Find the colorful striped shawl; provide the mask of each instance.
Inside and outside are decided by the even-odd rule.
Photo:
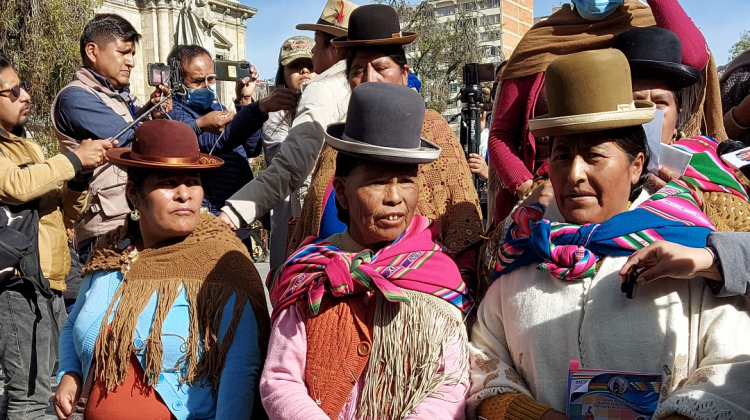
[[[601,255],[627,256],[657,240],[665,240],[691,247],[705,247],[708,234],[715,230],[711,222],[701,211],[697,201],[699,197],[682,180],[669,183],[636,209],[622,213],[601,224],[576,225],[543,220],[544,208],[539,203],[518,208],[512,216],[514,221],[509,230],[504,244],[499,250],[499,259],[493,279],[510,272],[517,268],[540,262],[538,269],[549,272],[560,280],[576,280],[596,275],[596,264]]]
[[[272,322],[281,311],[301,299],[307,298],[312,314],[318,314],[324,293],[331,293],[335,298],[371,290],[381,292],[388,301],[395,302],[411,303],[403,288],[430,294],[443,299],[467,313],[473,305],[473,300],[457,268],[439,239],[440,233],[439,227],[424,216],[415,215],[405,233],[393,243],[374,253],[370,250],[354,253],[345,252],[320,238],[308,237],[285,264],[269,276],[268,283],[273,310]]]
[[[730,193],[748,202],[748,196],[745,189],[732,172],[721,160],[717,153],[718,144],[713,138],[705,136],[697,136],[679,141],[672,145],[677,148],[693,154],[689,165],[682,179],[704,192],[719,192]]]

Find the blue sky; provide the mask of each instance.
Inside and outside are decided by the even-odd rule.
[[[244,4],[258,9],[258,14],[247,22],[247,59],[257,67],[262,78],[272,78],[276,73],[279,49],[284,40],[297,34],[304,34],[312,36],[312,32],[299,32],[294,27],[299,23],[313,23],[317,21],[326,0],[239,0]],[[750,29],[750,0],[678,0],[702,31],[716,57],[717,64],[721,65],[727,62],[729,49],[739,38],[741,31]],[[542,16],[550,14],[553,6],[559,6],[566,2],[562,0],[534,0],[534,16]],[[370,0],[354,0],[358,5],[369,4]]]

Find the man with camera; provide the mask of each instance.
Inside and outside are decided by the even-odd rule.
[[[56,358],[59,333],[66,317],[62,293],[65,289],[65,279],[71,265],[66,225],[71,225],[81,213],[86,202],[89,173],[106,161],[106,151],[114,146],[106,140],[84,140],[76,150],[45,159],[42,150],[23,128],[29,117],[31,100],[27,84],[21,81],[6,59],[0,55],[0,245],[0,360],[5,376],[5,399],[0,407],[0,418],[17,419],[43,418],[51,395],[50,378]]]
[[[136,46],[141,36],[127,20],[115,14],[97,14],[86,26],[80,39],[80,49],[83,65],[76,73],[73,80],[60,91],[52,106],[53,125],[62,153],[76,150],[84,139],[107,139],[113,137],[135,119],[143,107],[140,101],[130,93],[129,83],[131,71],[135,65]],[[82,220],[76,228],[76,247],[83,262],[100,236],[121,225],[130,211],[125,196],[126,173],[113,165],[105,165],[95,170],[90,185],[90,196]],[[120,147],[130,147],[134,132],[134,127],[118,139]],[[170,108],[172,101],[166,101],[161,108],[152,112],[153,118],[162,118]],[[160,86],[151,96],[152,103],[158,102],[160,95],[170,93],[166,86]]]
[[[250,66],[251,77],[246,77],[237,81],[236,88],[235,114],[216,101],[217,76],[215,66],[208,51],[197,45],[181,45],[174,48],[168,57],[168,62],[176,61],[181,69],[179,72],[185,92],[176,92],[173,110],[168,114],[172,119],[184,122],[192,128],[198,137],[201,152],[214,155],[226,161],[221,168],[202,174],[202,183],[204,191],[203,205],[217,216],[228,198],[253,179],[253,175],[248,158],[258,156],[261,150],[259,139],[261,126],[268,118],[268,113],[296,108],[299,97],[299,91],[283,88],[278,88],[265,98],[257,102],[252,99],[258,75],[254,67]]]

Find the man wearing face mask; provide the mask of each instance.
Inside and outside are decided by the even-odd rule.
[[[183,83],[187,91],[186,95],[175,95],[174,106],[169,115],[172,119],[184,122],[192,128],[198,137],[201,152],[218,156],[226,162],[221,168],[202,175],[204,194],[203,205],[217,215],[227,199],[254,178],[248,158],[258,156],[261,150],[259,139],[261,126],[268,118],[268,113],[296,108],[299,94],[295,89],[277,88],[272,94],[258,102],[253,102],[252,95],[255,89],[255,81],[258,76],[255,68],[251,66],[252,80],[247,78],[236,83],[236,115],[216,101],[216,77],[214,73],[214,64],[207,50],[197,45],[181,45],[174,48],[168,57],[168,62],[175,59],[181,62]]]
[[[548,19],[534,26],[519,43],[503,72],[502,88],[494,115],[488,146],[491,166],[500,180],[501,187],[495,198],[493,225],[501,223],[520,199],[525,199],[532,191],[534,173],[543,173],[549,150],[548,138],[534,138],[528,127],[528,120],[547,113],[544,72],[551,61],[560,56],[590,50],[610,48],[615,35],[632,28],[657,26],[674,32],[682,41],[682,64],[707,71],[715,70],[704,38],[676,0],[648,0],[648,6],[636,0],[572,0],[572,4],[566,4]],[[721,140],[725,138],[721,118],[707,118],[707,134]],[[715,108],[710,84],[706,99],[706,109]]]

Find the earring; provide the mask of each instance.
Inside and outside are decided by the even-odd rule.
[[[134,221],[139,221],[140,217],[140,214],[138,210],[136,209],[135,209],[131,211],[130,216],[131,220]]]

